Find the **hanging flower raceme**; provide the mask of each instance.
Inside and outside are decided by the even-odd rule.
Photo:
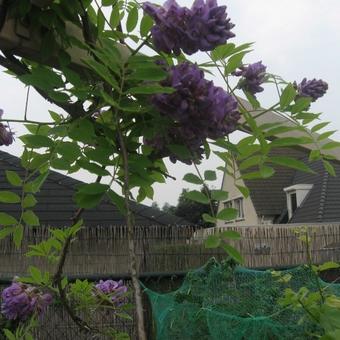
[[[198,51],[211,51],[217,46],[226,43],[227,40],[235,36],[231,31],[234,26],[227,17],[226,6],[218,6],[216,0],[196,0],[191,9],[179,6],[175,0],[169,0],[161,7],[147,2],[143,4],[143,10],[154,19],[155,23],[151,30],[154,45],[157,50],[161,52],[169,53],[173,52],[175,55],[179,55],[182,51],[188,54],[192,54]]]
[[[4,289],[1,296],[2,297],[1,312],[7,319],[12,320],[25,320],[31,316],[35,314],[39,316],[44,313],[46,309],[52,302],[52,297],[50,294],[41,292],[39,289],[33,286],[24,284],[20,282],[13,282],[10,286]]]
[[[96,285],[95,286],[98,291],[103,294],[108,295],[109,295],[111,300],[116,306],[120,306],[126,302],[126,296],[125,296],[128,290],[127,286],[125,285],[124,284],[122,280],[117,281],[111,280],[100,280],[100,282]]]
[[[327,92],[328,88],[328,84],[322,80],[321,79],[317,80],[317,79],[308,80],[305,78],[301,81],[300,85],[295,82],[294,81],[294,86],[296,89],[298,93],[297,98],[306,97],[311,97],[313,102],[324,95]]]
[[[213,82],[205,79],[203,71],[200,70],[197,65],[186,62],[169,68],[169,77],[161,83],[164,86],[173,87],[175,92],[168,94],[157,94],[152,96],[152,102],[157,111],[159,112],[171,122],[168,129],[160,134],[151,139],[146,140],[146,143],[154,148],[158,155],[164,157],[168,155],[173,162],[180,160],[186,163],[190,163],[201,158],[204,150],[202,146],[207,138],[215,139],[223,137],[234,131],[238,122],[240,115],[237,109],[237,103],[236,99],[221,88],[214,86]],[[191,155],[190,159],[186,158],[179,158],[178,155],[171,153],[167,147],[170,144],[183,145],[187,147]]]
[[[263,65],[261,61],[255,63],[241,66],[238,71],[236,71],[232,74],[242,77],[238,84],[238,88],[250,93],[254,95],[264,90],[261,85],[264,83],[266,74],[266,66]]]
[[[5,125],[0,122],[0,146],[6,145],[7,146],[13,143],[14,139],[13,134],[9,128],[9,127]],[[2,119],[3,113],[4,113],[2,109],[0,109],[0,119]]]

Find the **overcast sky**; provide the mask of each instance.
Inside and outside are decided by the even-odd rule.
[[[231,41],[237,44],[248,42],[255,42],[254,51],[246,58],[246,62],[255,62],[261,60],[267,67],[268,72],[277,74],[289,81],[300,80],[304,77],[311,78],[321,78],[329,83],[329,90],[326,96],[312,106],[314,112],[323,112],[323,120],[331,121],[331,129],[338,129],[340,125],[340,116],[337,103],[340,95],[340,0],[235,0],[223,1],[219,0],[219,5],[227,5],[229,15],[236,26],[232,31],[237,35]],[[4,73],[0,73],[1,90],[0,95],[0,106],[5,112],[6,118],[21,119],[23,115],[25,103],[26,89],[16,80]],[[181,189],[189,185],[180,180],[186,172],[194,172],[193,168],[179,163],[173,164],[168,162],[168,168],[171,174],[176,177],[176,181],[170,180],[165,184],[155,186],[155,199],[161,207],[165,202],[176,204]],[[36,120],[50,120],[47,111],[52,107],[32,91],[29,102],[29,118]],[[2,150],[19,156],[22,150],[21,141],[17,140],[11,147],[0,147]],[[268,90],[260,96],[261,102],[268,105],[275,100],[273,91]],[[215,157],[200,166],[202,171],[207,168],[213,169],[222,164]],[[19,124],[11,125],[17,136],[26,131]],[[94,177],[84,172],[80,177],[83,181],[91,181]],[[191,6],[192,1],[177,1],[181,5]],[[223,85],[222,81],[217,77],[213,80],[219,85]],[[222,178],[221,174],[215,186],[220,187]],[[333,138],[340,140],[340,135],[338,131]],[[237,132],[233,137],[238,138]],[[161,4],[163,1],[154,1]]]

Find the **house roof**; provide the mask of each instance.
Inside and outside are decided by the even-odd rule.
[[[316,173],[314,174],[298,171],[290,168],[274,165],[275,173],[271,178],[260,180],[245,180],[245,184],[249,189],[251,198],[258,216],[271,216],[279,220],[284,217],[287,212],[287,205],[286,194],[283,189],[292,185],[299,184],[313,184],[312,188],[300,206],[294,213],[289,223],[320,222],[331,222],[340,221],[340,162],[331,162],[338,176],[334,177],[327,173],[321,161],[308,163],[309,167]],[[308,151],[290,148],[281,148],[273,150],[271,154],[276,156],[283,155],[293,157],[307,163],[308,161]]]
[[[38,202],[34,209],[35,213],[39,216],[41,225],[49,225],[55,227],[59,227],[68,226],[77,208],[73,200],[73,196],[75,193],[75,187],[83,182],[77,180],[53,171],[51,171],[49,176],[36,196]],[[134,214],[135,222],[136,226],[153,225],[189,225],[191,224],[182,218],[169,214],[148,206],[131,201],[131,208]],[[107,200],[103,200],[95,209],[88,209],[83,212],[82,217],[86,226],[92,226],[125,225],[125,218],[114,205]],[[11,190],[20,194],[20,189],[15,188],[8,183],[6,179],[5,170],[11,170],[16,171],[23,179],[25,171],[20,165],[20,159],[6,152],[0,151],[0,190]],[[19,204],[4,204],[0,203],[0,211],[6,212],[14,216],[18,216],[21,210]]]

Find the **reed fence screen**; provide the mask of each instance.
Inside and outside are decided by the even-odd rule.
[[[340,223],[333,224],[285,225],[264,225],[244,227],[227,226],[222,228],[201,229],[195,226],[135,226],[135,240],[138,259],[139,272],[145,277],[151,276],[155,277],[165,275],[174,278],[173,285],[168,283],[162,285],[160,281],[154,282],[153,289],[161,290],[174,288],[180,279],[176,275],[201,266],[213,256],[219,259],[225,258],[226,254],[218,249],[206,249],[203,243],[208,235],[228,229],[237,230],[241,235],[241,240],[231,242],[241,253],[245,260],[244,266],[252,268],[276,268],[289,267],[306,263],[306,247],[297,237],[295,230],[300,227],[307,227],[311,238],[311,250],[313,261],[319,263],[332,260],[340,262]],[[94,228],[83,228],[74,242],[69,253],[64,271],[66,275],[76,277],[108,278],[109,276],[128,278],[128,269],[129,261],[127,241],[127,230],[125,226],[119,226],[103,227],[99,226]],[[20,250],[14,247],[12,240],[8,238],[0,241],[0,280],[4,281],[9,280],[16,275],[26,275],[29,264],[37,266],[42,270],[48,270],[53,272],[54,268],[42,258],[31,258],[26,256],[30,244],[36,244],[48,238],[48,227],[43,226],[36,229],[26,229],[24,240]],[[52,306],[42,321],[41,326],[37,332],[36,339],[89,339],[88,335],[81,334],[65,312],[60,306]],[[112,313],[103,312],[96,317],[96,327],[102,327],[110,325],[130,334],[131,339],[135,339],[135,326],[134,321],[117,319]],[[152,334],[151,325],[150,309],[146,306],[146,311],[148,322],[149,334]]]

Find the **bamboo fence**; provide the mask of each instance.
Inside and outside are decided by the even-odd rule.
[[[296,230],[301,227],[307,227],[310,238],[310,244],[311,252],[314,263],[320,263],[331,260],[340,262],[340,222],[335,224],[283,225],[264,225],[244,227],[229,226],[218,228],[200,229],[194,226],[144,226],[135,228],[135,241],[138,258],[139,273],[159,275],[182,272],[201,266],[213,256],[219,259],[225,258],[226,254],[218,249],[206,249],[203,244],[208,235],[229,230],[237,230],[241,235],[241,240],[231,242],[241,253],[245,260],[244,266],[252,268],[269,268],[288,267],[306,263],[306,245],[297,238]],[[93,276],[98,278],[113,275],[120,278],[127,275],[129,262],[127,242],[127,230],[125,226],[119,226],[103,227],[99,226],[82,229],[73,243],[65,267],[65,274],[86,277]],[[36,244],[49,238],[49,227],[40,227],[35,229],[26,229],[21,248],[16,249],[10,237],[0,241],[0,279],[9,279],[16,275],[26,275],[29,264],[37,266],[42,270],[54,270],[53,265],[48,264],[44,258],[30,257],[26,256],[30,244]],[[88,335],[80,333],[63,309],[56,305],[50,308],[36,334],[36,340],[88,339]],[[97,315],[94,321],[97,327],[111,326],[128,332],[132,340],[136,338],[135,321],[117,319],[113,314],[104,313]],[[153,288],[159,286],[158,290],[175,288],[170,284],[162,284],[157,280]],[[152,323],[150,308],[146,307],[149,327]],[[177,278],[176,285],[181,283]]]

